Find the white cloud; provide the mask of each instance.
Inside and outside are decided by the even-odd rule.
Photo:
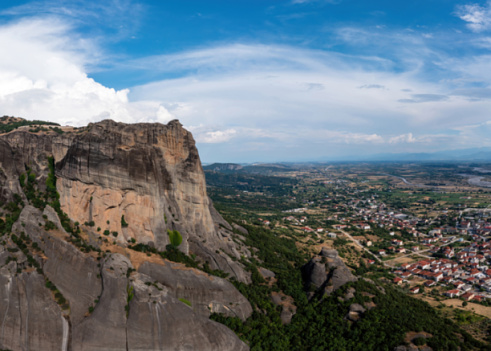
[[[230,140],[236,133],[237,132],[233,129],[226,129],[228,130],[220,131],[207,132],[203,135],[199,135],[197,136],[197,140],[202,142],[205,143],[222,143]]]
[[[479,32],[486,31],[491,29],[491,2],[489,1],[484,5],[482,6],[478,4],[461,5],[457,7],[457,14],[463,21],[467,22],[467,27],[475,32]]]
[[[413,134],[411,133],[406,133],[408,134],[404,134],[397,136],[393,137],[389,139],[389,143],[393,144],[396,143],[413,143],[417,141],[417,139],[413,137]]]
[[[0,26],[0,46],[8,49],[0,58],[0,113],[34,119],[42,119],[75,125],[81,125],[104,118],[112,118],[116,120],[129,122],[142,117],[147,111],[136,111],[128,101],[128,89],[118,91],[105,87],[87,76],[85,66],[91,64],[99,51],[97,45],[77,36],[70,25],[55,18],[41,19],[32,18]],[[152,114],[158,110],[156,106]]]
[[[160,123],[164,123],[165,124],[169,122],[174,119],[175,119],[175,116],[170,113],[164,106],[160,105],[157,111],[157,119]]]
[[[1,12],[1,15],[24,18],[28,17],[35,18],[45,17],[63,18],[68,21],[91,32],[91,37],[97,36],[102,37],[103,35],[105,41],[111,40],[114,41],[130,36],[139,25],[140,18],[145,9],[143,5],[132,0],[114,0],[96,1],[74,0],[43,0],[41,1],[31,1],[24,4],[7,9]]]
[[[221,143],[229,141],[238,133],[235,129],[217,130],[212,128],[208,126],[198,125],[200,126],[193,126],[187,127],[193,134],[195,139],[199,142],[209,144]]]
[[[243,146],[275,143],[289,149],[307,150],[307,145],[367,145],[366,150],[384,151],[383,146],[390,144],[393,152],[404,151],[403,146],[413,145],[412,151],[439,150],[465,144],[462,133],[454,133],[447,137],[439,131],[443,128],[451,130],[487,119],[491,104],[491,99],[483,99],[490,93],[486,90],[461,89],[468,84],[464,81],[427,81],[428,76],[416,68],[411,57],[396,72],[386,62],[375,57],[356,57],[282,46],[233,44],[161,56],[156,56],[136,62],[137,67],[150,67],[162,72],[181,72],[183,77],[155,82],[132,88],[128,98],[136,101],[148,99],[169,106],[169,111],[186,126],[213,125],[214,129],[208,132],[234,130],[234,135],[203,135],[198,141],[240,142]],[[440,71],[448,72],[449,77],[468,76],[473,86],[471,75],[479,75],[478,69],[467,62],[458,62],[443,57],[438,62]],[[486,61],[483,57],[479,59],[484,67]],[[336,149],[327,148],[326,154]],[[472,95],[483,98],[478,101]],[[308,152],[320,152],[317,148]]]
[[[383,143],[384,141],[383,137],[374,133],[372,134],[358,133],[354,133],[343,131],[321,131],[321,134],[323,134],[327,137],[329,142],[335,143],[358,144],[372,144],[370,143],[376,144]]]

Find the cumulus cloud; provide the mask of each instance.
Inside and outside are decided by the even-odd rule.
[[[71,25],[56,18],[31,18],[0,26],[0,46],[8,49],[8,54],[0,55],[0,110],[2,114],[20,116],[33,119],[43,119],[66,124],[80,125],[106,118],[129,122],[143,118],[148,111],[134,109],[128,101],[128,89],[118,90],[105,87],[87,76],[86,66],[92,64],[98,50],[96,43],[91,43],[75,34]],[[151,112],[154,116],[158,107]]]
[[[470,4],[457,6],[457,14],[463,21],[467,22],[467,27],[475,32],[479,32],[486,31],[491,29],[491,0],[482,6],[478,4]]]

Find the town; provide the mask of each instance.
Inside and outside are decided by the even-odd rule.
[[[286,237],[294,240],[299,251],[307,260],[318,255],[324,249],[335,249],[352,272],[358,276],[392,286],[399,291],[436,307],[445,317],[456,321],[479,339],[484,340],[487,334],[487,324],[482,322],[491,318],[491,245],[491,188],[473,184],[460,174],[480,174],[476,165],[392,164],[335,164],[329,165],[286,166],[262,165],[246,171],[229,171],[219,172],[216,165],[206,172],[209,194],[222,213],[238,219],[243,223],[259,227],[272,232],[278,237]]]

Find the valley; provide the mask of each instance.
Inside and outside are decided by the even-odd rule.
[[[216,165],[204,167],[209,191],[215,205],[229,221],[251,226],[264,232],[269,231],[275,236],[291,239],[304,262],[318,255],[321,250],[334,249],[357,277],[373,280],[399,293],[430,303],[439,315],[443,305],[455,310],[455,314],[446,312],[445,316],[459,325],[458,310],[478,316],[474,327],[465,326],[474,336],[487,343],[490,325],[489,288],[491,270],[487,267],[491,258],[488,243],[491,233],[491,192],[485,188],[472,186],[458,175],[462,172],[479,172],[488,165],[462,164],[414,164],[340,163],[336,164],[293,164],[248,166],[246,170],[231,169],[219,170]],[[314,287],[309,299],[317,292],[318,287]]]

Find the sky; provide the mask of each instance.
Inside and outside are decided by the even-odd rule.
[[[203,162],[238,162],[317,161],[383,153],[417,153],[491,146],[491,1],[402,0],[166,0],[156,1],[116,0],[95,1],[67,0],[21,1],[11,0],[0,3],[0,114],[80,126],[108,118],[123,122],[167,122],[176,118],[193,134]]]

